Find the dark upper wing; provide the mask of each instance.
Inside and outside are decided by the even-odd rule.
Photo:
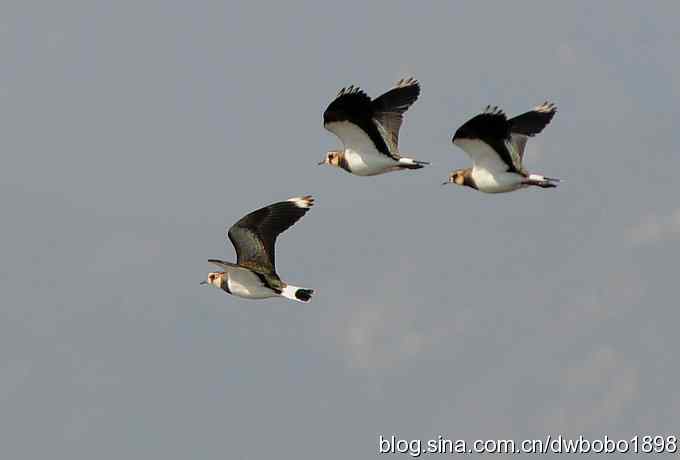
[[[374,120],[374,109],[370,98],[358,87],[351,86],[340,90],[336,99],[331,102],[323,114],[324,127],[335,134],[343,143],[346,148],[356,147],[359,151],[363,141],[361,133],[355,133],[357,127],[367,136],[379,152],[391,157],[396,153],[391,151]]]
[[[524,149],[528,138],[540,133],[551,121],[557,111],[555,104],[547,101],[542,104],[533,108],[532,110],[517,116],[509,120],[513,143],[518,152],[519,156],[522,157],[524,153]]]
[[[373,100],[372,104],[374,113],[373,117],[383,128],[387,134],[387,139],[391,144],[390,146],[393,152],[398,152],[398,140],[399,132],[403,119],[403,115],[408,109],[417,99],[420,93],[420,86],[418,81],[412,78],[399,80],[394,88]]]
[[[522,172],[521,159],[513,147],[511,140],[510,124],[504,112],[497,107],[487,106],[484,112],[475,116],[462,125],[456,132],[453,138],[455,144],[458,139],[473,140],[478,140],[478,142],[467,142],[461,144],[462,148],[471,158],[476,165],[492,171],[498,171],[502,169],[512,172]]]
[[[275,242],[278,235],[286,230],[296,222],[307,212],[314,202],[311,196],[290,198],[286,201],[276,203],[252,212],[241,219],[229,229],[228,236],[236,250],[238,264],[262,273],[275,273]]]
[[[511,132],[521,134],[528,136],[533,136],[541,132],[550,122],[554,116],[557,110],[556,106],[552,103],[547,101],[542,104],[529,111],[510,119]]]

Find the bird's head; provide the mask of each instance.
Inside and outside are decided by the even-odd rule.
[[[466,175],[469,170],[462,169],[458,169],[451,172],[449,175],[448,181],[443,183],[442,185],[453,184],[459,185],[461,186],[466,185]]]
[[[207,279],[199,284],[207,286],[211,285],[220,288],[222,287],[224,276],[224,272],[209,272]]]
[[[333,150],[335,151],[329,151],[327,152],[325,157],[322,161],[317,164],[321,165],[326,164],[337,167],[340,166],[341,156],[342,158],[342,153],[341,151],[337,151]]]

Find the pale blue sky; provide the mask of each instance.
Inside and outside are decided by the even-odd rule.
[[[23,1],[5,0],[0,7],[0,119],[2,130],[0,280],[0,448],[7,459],[361,459],[376,456],[378,434],[408,437],[524,438],[553,434],[627,437],[637,433],[677,433],[680,426],[680,378],[675,353],[680,347],[677,283],[680,249],[679,150],[675,132],[680,124],[680,2],[341,2]],[[340,87],[356,83],[375,96],[406,75],[422,82],[422,96],[408,113],[400,138],[402,151],[433,164],[424,170],[363,179],[315,164],[339,143],[321,127],[322,111]],[[529,144],[525,161],[530,170],[565,179],[559,188],[493,196],[440,185],[451,169],[468,165],[466,155],[449,143],[454,129],[489,103],[518,114],[548,98],[560,108],[551,125]],[[299,194],[314,194],[318,205],[278,241],[277,268],[286,281],[318,290],[311,304],[303,305],[280,299],[250,303],[198,285],[210,268],[207,258],[234,258],[223,229],[255,208]]]

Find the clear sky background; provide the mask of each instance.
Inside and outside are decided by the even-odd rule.
[[[0,6],[0,213],[0,450],[6,459],[359,459],[376,457],[378,434],[415,438],[525,438],[551,434],[626,437],[639,433],[680,434],[679,304],[680,202],[678,128],[680,124],[680,2],[402,2],[32,1],[4,0]],[[422,96],[408,113],[401,134],[401,151],[433,164],[426,169],[363,179],[316,163],[339,142],[322,128],[322,112],[340,87],[356,83],[374,97],[407,75],[422,81]],[[517,115],[548,98],[560,108],[551,125],[528,145],[527,168],[565,181],[558,188],[489,196],[465,188],[440,186],[450,170],[470,164],[464,153],[449,142],[456,127],[490,103]],[[259,206],[302,194],[314,194],[318,204],[278,242],[277,269],[287,282],[317,289],[312,303],[305,305],[281,299],[248,302],[199,285],[211,268],[207,258],[234,259],[223,229]]]

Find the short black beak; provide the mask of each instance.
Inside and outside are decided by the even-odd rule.
[[[447,182],[444,182],[441,184],[442,186],[447,185],[451,182],[449,181],[445,181]]]
[[[200,282],[200,285],[208,285],[208,282],[207,281],[204,281]]]
[[[322,165],[325,164],[325,160],[322,160],[322,161],[318,163],[318,165]]]

